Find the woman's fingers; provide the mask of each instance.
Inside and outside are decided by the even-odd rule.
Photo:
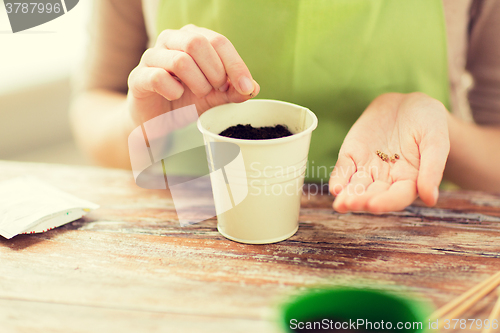
[[[234,87],[235,92],[245,96],[256,95],[256,84],[247,67],[230,41],[222,35],[210,30],[192,25],[188,25],[179,30],[166,30],[161,33],[154,48],[149,50],[144,54],[143,59],[146,66],[162,68],[176,76],[198,97],[205,97],[213,88],[221,92],[232,94],[230,87]],[[229,95],[230,100],[244,101],[249,98],[241,98]]]
[[[374,181],[373,180],[370,174],[364,171],[360,171],[355,173],[351,178],[349,182],[340,193],[336,198],[333,204],[333,208],[337,211],[341,213],[352,211],[358,211],[362,210],[362,203],[360,199],[365,193],[370,184]]]
[[[373,183],[369,184],[367,189],[364,194],[361,195],[357,198],[356,202],[351,204],[349,208],[353,211],[369,211],[368,202],[373,198],[381,193],[385,192],[390,188],[391,184],[387,182],[379,180],[375,180]]]
[[[156,93],[171,101],[179,99],[184,92],[184,86],[174,78],[165,70],[161,68],[147,67],[140,67],[142,68],[137,68],[132,71],[129,77],[128,83],[131,93],[137,98],[143,98],[148,96],[152,93]]]
[[[374,213],[381,213],[401,210],[412,203],[417,198],[416,185],[413,180],[401,180],[393,183],[386,191],[382,191],[371,198],[366,205],[366,211]]]
[[[184,29],[180,30],[166,30],[161,33],[156,43],[162,45],[164,49],[180,51],[190,56],[195,64],[197,65],[212,87],[216,89],[223,87],[227,80],[226,72],[223,64],[219,56],[214,48],[206,37],[199,33]]]
[[[184,52],[175,50],[159,49],[153,49],[153,51],[147,52],[143,55],[145,65],[149,67],[154,67],[161,68],[169,72],[174,74],[197,96],[201,98],[207,95],[212,89],[212,85],[209,83],[204,75],[191,56]]]
[[[344,188],[349,182],[352,176],[356,171],[356,166],[353,160],[349,157],[341,154],[338,159],[333,171],[330,176],[329,185],[329,190],[332,195],[337,196]]]
[[[257,95],[261,88],[252,78],[248,69],[241,58],[227,38],[210,30],[189,25],[180,30],[165,30],[159,36],[154,47],[145,51],[138,66],[131,72],[128,78],[128,94],[127,103],[134,122],[141,123],[155,116],[169,111],[176,107],[196,103],[198,111],[201,113],[215,106],[231,102],[236,103],[243,102]]]
[[[245,95],[249,95],[254,92],[255,88],[254,81],[248,68],[230,41],[226,37],[211,30],[191,25],[187,25],[180,30],[195,33],[202,35],[206,38],[217,54],[222,62],[226,73],[233,85],[240,94]]]
[[[260,91],[260,87],[257,82],[253,80],[254,90],[252,94],[252,96],[248,95],[244,95],[240,94],[232,84],[229,85],[229,88],[226,93],[227,97],[227,101],[231,103],[240,103],[245,101],[251,98],[251,97],[255,97]]]

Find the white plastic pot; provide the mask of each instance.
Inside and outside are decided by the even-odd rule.
[[[289,103],[272,100],[250,100],[244,103],[222,105],[211,109],[202,114],[198,120],[198,129],[202,132],[206,147],[213,193],[218,221],[218,231],[227,238],[241,243],[260,244],[279,242],[292,236],[298,229],[298,221],[303,182],[312,131],[317,127],[317,118],[309,109]],[[224,129],[239,124],[249,124],[255,127],[285,125],[294,135],[282,138],[263,140],[249,140],[228,138],[219,135]]]

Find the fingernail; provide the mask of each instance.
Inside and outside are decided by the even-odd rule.
[[[226,83],[218,89],[222,92],[226,92],[228,90],[229,86],[229,82],[227,80]]]
[[[254,88],[252,81],[248,78],[246,77],[242,77],[241,79],[240,77],[239,84],[240,88],[243,94],[249,94],[253,92]]]
[[[435,187],[434,190],[434,198],[437,202],[438,199],[439,193],[438,187]]]

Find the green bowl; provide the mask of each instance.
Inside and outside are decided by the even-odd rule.
[[[429,324],[426,318],[432,312],[432,306],[425,302],[400,296],[390,292],[378,290],[341,287],[332,289],[315,289],[294,298],[281,308],[280,319],[280,325],[283,332],[306,332],[310,333],[317,332],[421,332],[427,332]]]

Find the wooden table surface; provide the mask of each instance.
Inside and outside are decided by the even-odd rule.
[[[273,320],[278,304],[291,295],[311,286],[352,283],[381,284],[390,287],[402,286],[408,291],[423,296],[439,307],[483,280],[500,269],[500,195],[477,192],[459,191],[441,193],[437,208],[427,208],[417,201],[405,211],[377,216],[366,214],[337,214],[331,209],[332,197],[327,195],[303,196],[299,230],[291,239],[280,243],[268,245],[246,245],[227,240],[217,232],[215,218],[192,226],[180,227],[177,221],[173,203],[166,191],[142,189],[136,186],[129,171],[85,167],[7,162],[0,162],[0,181],[27,174],[36,176],[65,191],[99,204],[101,208],[74,222],[42,234],[20,235],[8,240],[0,239],[0,332],[277,332]],[[463,318],[486,318],[493,307],[495,296],[489,295]]]

